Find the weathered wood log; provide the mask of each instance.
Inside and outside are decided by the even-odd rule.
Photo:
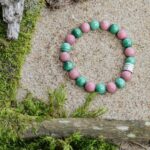
[[[47,136],[58,137],[58,138],[63,137],[67,137],[72,134],[76,132],[82,133],[81,134],[81,135],[95,138],[96,137],[103,137],[104,139],[122,141],[122,140],[127,141],[131,141],[148,142],[150,139],[150,122],[148,121],[130,121],[110,120],[90,119],[85,119],[81,118],[76,119],[72,118],[65,119],[61,118],[63,119],[53,119],[49,121],[45,121],[39,124],[33,124],[33,127],[27,131],[23,136],[23,138],[35,138],[43,136]],[[36,133],[32,132],[32,128],[38,129],[36,130],[37,132]]]
[[[7,35],[8,39],[14,39],[14,40],[18,39],[18,37],[20,29],[20,23],[22,19],[23,12],[24,6],[24,0],[0,0],[0,2],[2,6],[3,14],[3,18],[4,20],[8,25]]]

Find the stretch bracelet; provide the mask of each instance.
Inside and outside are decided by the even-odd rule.
[[[68,72],[69,77],[74,80],[75,80],[77,86],[82,87],[88,92],[97,92],[102,95],[106,93],[107,92],[111,93],[115,93],[117,89],[117,88],[121,89],[125,87],[126,81],[132,80],[131,79],[135,63],[136,62],[135,57],[135,51],[132,47],[132,41],[128,36],[126,31],[124,28],[120,28],[117,24],[111,24],[107,21],[102,21],[100,22],[96,20],[94,20],[89,23],[84,22],[86,23],[81,24],[81,26],[73,29],[70,34],[66,35],[65,42],[63,42],[60,48],[61,53],[60,54],[60,59],[63,63],[63,69]],[[72,46],[76,43],[76,40],[81,37],[82,37],[83,33],[88,33],[91,29],[92,31],[100,29],[101,29],[105,31],[108,31],[114,35],[120,40],[121,40],[122,45],[124,48],[124,53],[126,57],[125,59],[125,63],[119,77],[116,78],[114,82],[109,82],[105,84],[104,83],[100,83],[96,84],[93,82],[87,80],[87,78],[81,75],[75,66],[75,65],[71,60],[70,54],[68,53],[72,50]]]

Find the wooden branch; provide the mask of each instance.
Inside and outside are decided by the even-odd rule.
[[[150,122],[148,121],[129,121],[109,120],[89,119],[78,118],[78,119],[71,118],[65,119],[61,118],[63,119],[53,119],[49,121],[45,121],[39,124],[33,124],[33,127],[26,132],[23,136],[23,138],[35,138],[48,135],[54,137],[67,137],[72,134],[76,132],[82,133],[81,134],[81,135],[91,137],[103,137],[104,139],[122,141],[122,140],[129,141],[138,141],[143,142],[141,141],[148,142],[150,139]],[[35,133],[32,132],[33,128],[37,128],[37,132]]]
[[[58,9],[64,6],[75,3],[79,2],[83,2],[88,0],[46,0],[46,3],[49,5],[50,9]]]
[[[24,7],[24,0],[0,0],[1,6],[2,4],[3,16],[3,20],[8,24],[7,35],[8,39],[14,39],[14,40],[18,39],[18,37],[20,29],[20,21],[21,23]]]

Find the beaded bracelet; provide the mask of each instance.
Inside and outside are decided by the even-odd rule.
[[[94,20],[89,23],[84,22],[86,23],[81,24],[81,26],[77,28],[74,28],[71,33],[66,36],[65,41],[61,46],[60,48],[61,52],[60,55],[60,59],[63,63],[63,67],[65,71],[67,71],[70,78],[74,80],[79,87],[84,87],[87,92],[97,92],[102,95],[106,93],[107,91],[110,93],[115,93],[117,89],[117,88],[121,89],[125,87],[125,82],[131,80],[132,75],[135,63],[136,62],[135,57],[135,51],[132,47],[132,40],[129,38],[128,37],[126,30],[123,28],[119,29],[121,28],[116,24],[111,24],[107,21],[102,21],[100,22],[96,20]],[[80,38],[83,34],[83,33],[87,33],[91,30],[98,30],[96,29],[101,29],[105,31],[108,31],[116,36],[121,41],[124,48],[124,53],[126,57],[125,62],[125,64],[120,75],[120,77],[116,78],[115,82],[108,82],[107,84],[101,83],[96,84],[92,82],[88,82],[86,78],[80,74],[75,65],[71,60],[69,53],[72,49],[72,45],[74,45],[76,41],[76,39]]]

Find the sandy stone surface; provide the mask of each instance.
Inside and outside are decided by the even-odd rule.
[[[129,32],[129,36],[134,40],[134,47],[137,51],[137,62],[132,81],[126,84],[126,88],[117,91],[114,95],[108,94],[104,96],[98,95],[91,105],[91,110],[100,107],[104,107],[108,108],[108,112],[103,116],[104,118],[123,119],[142,119],[146,120],[150,119],[150,44],[150,0],[130,0],[126,1],[122,0],[92,0],[80,4],[67,6],[55,11],[51,11],[45,7],[43,10],[41,16],[37,24],[35,33],[32,42],[32,51],[27,57],[22,70],[21,89],[18,95],[22,98],[23,89],[26,89],[31,92],[37,97],[46,100],[47,98],[47,91],[51,88],[55,88],[62,83],[65,83],[68,91],[68,99],[66,103],[66,109],[70,112],[76,108],[84,102],[84,98],[87,93],[75,85],[74,81],[71,81],[65,72],[62,68],[62,64],[59,60],[59,48],[65,36],[73,28],[80,25],[84,21],[90,21],[93,19],[101,20],[106,19],[113,23],[117,23],[121,26],[126,28]],[[71,53],[72,58],[75,62],[81,73],[94,82],[98,82],[102,81],[107,82],[115,79],[121,70],[123,65],[124,59],[123,50],[119,40],[109,33],[104,31],[95,31],[84,35],[83,37],[78,40],[74,47],[74,49]]]

